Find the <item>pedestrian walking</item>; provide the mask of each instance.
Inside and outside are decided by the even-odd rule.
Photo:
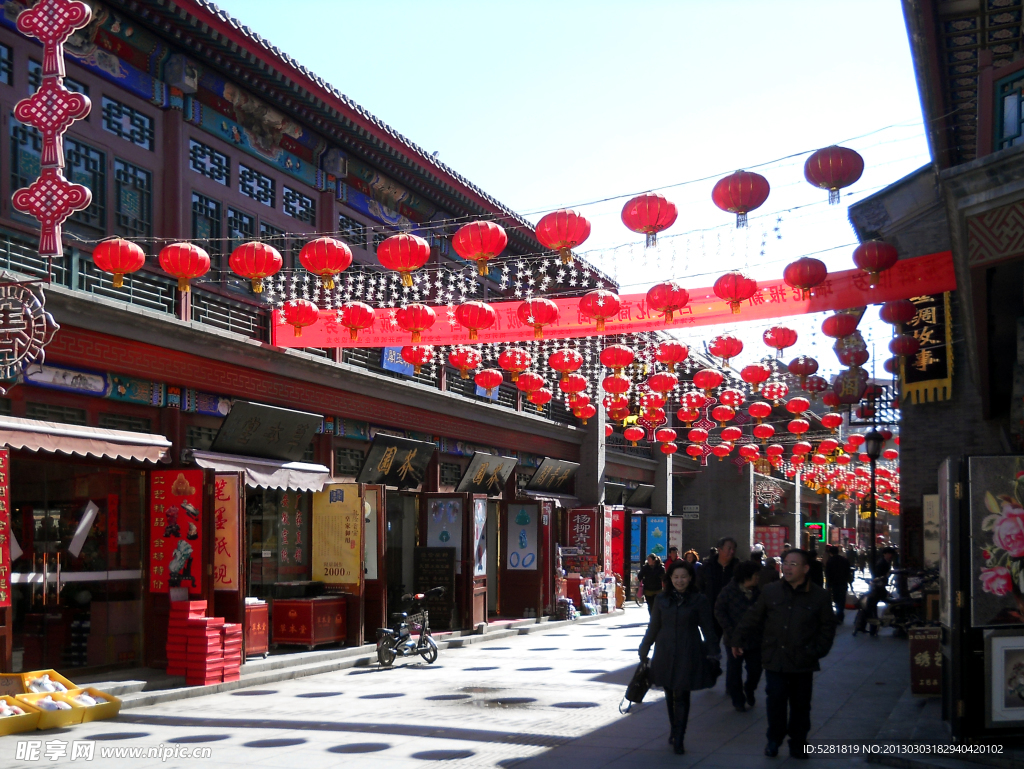
[[[868,558],[867,553],[865,549],[861,548],[858,555],[858,568],[861,573],[863,573],[866,571]]]
[[[686,560],[692,565],[697,568],[700,562],[699,557],[699,553],[695,549],[691,549],[686,551],[683,555],[684,560]]]
[[[762,674],[760,647],[755,641],[745,648],[742,655],[731,654],[731,648],[739,645],[734,636],[735,630],[746,611],[754,605],[759,595],[758,581],[762,567],[753,560],[740,563],[735,567],[732,580],[723,588],[715,604],[715,617],[722,628],[723,643],[727,651],[726,662],[726,689],[737,711],[742,712],[755,705],[755,693]],[[743,668],[745,664],[747,673],[747,682],[743,682]]]
[[[664,566],[667,568],[672,562],[680,557],[678,548],[675,546],[671,546],[668,550],[667,556],[664,562]]]
[[[806,551],[791,549],[783,558],[783,579],[763,588],[756,603],[742,618],[734,634],[739,643],[732,653],[742,655],[748,645],[753,645],[760,639],[762,663],[765,671],[768,720],[766,756],[775,757],[787,733],[789,737],[790,756],[806,759],[806,740],[810,727],[810,712],[814,672],[820,670],[819,661],[831,648],[835,633],[835,620],[829,593],[809,580],[810,556]]]
[[[824,587],[824,567],[818,556],[816,549],[813,546],[808,552],[810,559],[810,566],[809,577],[814,584]]]
[[[717,557],[704,561],[699,574],[699,589],[707,596],[710,606],[714,606],[721,591],[732,578],[737,559],[735,557],[737,546],[736,540],[731,537],[724,537],[718,542]],[[721,627],[715,619],[714,624],[717,636],[721,636]]]
[[[760,564],[759,578],[758,583],[759,587],[769,584],[780,579],[778,568],[776,563],[777,559],[767,556],[765,546],[759,543],[752,548],[751,560]]]
[[[660,558],[652,552],[638,572],[639,589],[644,596],[650,615],[653,611],[653,601],[662,588],[665,571]]]
[[[684,740],[689,712],[691,691],[712,688],[720,671],[718,638],[714,628],[712,606],[705,595],[698,591],[693,566],[682,558],[672,563],[666,573],[663,591],[654,599],[650,623],[639,648],[640,659],[646,659],[653,643],[654,655],[650,665],[649,679],[652,685],[663,687],[671,728],[670,739],[677,754],[684,754]]]
[[[841,625],[844,621],[848,589],[852,585],[853,575],[850,563],[846,557],[841,554],[838,546],[829,546],[829,559],[825,565],[825,573],[826,583],[834,603],[837,622]]]

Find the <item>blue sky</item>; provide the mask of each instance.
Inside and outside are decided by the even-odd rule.
[[[854,235],[846,219],[846,206],[929,162],[901,5],[893,0],[758,0],[592,1],[446,2],[351,2],[344,0],[219,0],[220,6],[396,129],[501,201],[535,221],[543,211],[575,204],[592,221],[594,234],[580,251],[623,284],[622,293],[642,291],[659,278],[678,277],[691,287],[710,285],[717,273],[744,267],[755,277],[778,277],[786,263],[812,251],[832,269],[850,269]],[[859,151],[866,160],[865,174],[838,206],[827,206],[825,193],[806,184],[801,173],[805,155],[758,168],[773,186],[767,203],[751,216],[751,227],[738,231],[709,198],[714,181],[682,184],[840,142]],[[680,218],[656,251],[646,251],[618,219],[624,198],[593,205],[578,204],[659,188],[680,208]],[[814,355],[828,372],[840,369],[815,317],[785,322],[802,334],[794,352]],[[870,309],[861,328],[877,348],[874,358],[880,375],[889,331]],[[759,336],[765,324],[731,326],[747,343],[743,361],[768,353]],[[694,344],[713,335],[706,327],[686,340]]]

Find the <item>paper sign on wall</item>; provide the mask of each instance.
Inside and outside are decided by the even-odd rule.
[[[219,590],[228,590],[237,591],[239,587],[239,534],[240,505],[238,476],[234,474],[216,475],[215,483],[214,522],[214,589]]]
[[[537,570],[537,521],[539,513],[539,506],[535,504],[515,504],[509,506],[509,523],[507,533],[506,551],[507,555],[507,568],[511,570]]]
[[[361,565],[362,549],[361,527],[363,512],[358,484],[327,484],[322,491],[313,493],[313,565],[312,580],[333,584],[359,585],[363,578]]]
[[[151,471],[150,518],[150,553],[149,592],[165,593],[172,587],[187,587],[191,594],[202,593],[202,545],[203,483],[204,475],[202,470]]]

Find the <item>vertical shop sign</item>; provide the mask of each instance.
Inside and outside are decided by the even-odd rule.
[[[312,554],[312,579],[330,584],[359,586],[363,578],[362,561],[361,523],[360,518],[363,512],[358,484],[327,484],[322,491],[313,493],[312,514],[313,543]]]
[[[166,593],[172,587],[187,587],[190,593],[202,593],[202,548],[203,470],[169,470],[150,473],[150,553],[149,586],[150,592]]]
[[[631,534],[630,543],[630,560],[631,564],[639,564],[642,559],[642,523],[643,519],[642,515],[636,514],[630,514],[630,521]]]
[[[218,590],[238,591],[239,587],[239,533],[240,505],[238,476],[234,474],[216,475],[215,483],[214,588]]]
[[[623,509],[614,509],[612,512],[612,537],[611,552],[612,568],[613,572],[621,574],[623,567],[624,530],[626,513]]]
[[[0,608],[11,606],[11,568],[10,546],[12,534],[10,524],[10,480],[9,476],[10,458],[9,449],[0,449]]]
[[[669,519],[669,547],[677,547],[682,555],[683,529],[683,519],[677,516],[674,516]]]
[[[433,498],[429,500],[428,510],[427,533],[427,546],[433,548],[455,547],[455,574],[462,574],[463,511],[461,498]]]
[[[602,570],[605,574],[609,574],[613,573],[612,551],[613,543],[613,516],[610,506],[606,506],[602,508],[603,512],[602,521],[602,531],[603,551],[601,555],[602,563]]]
[[[597,512],[594,508],[570,509],[568,523],[569,546],[577,548],[579,555],[591,557],[596,556],[597,548]]]
[[[902,397],[916,403],[949,400],[952,396],[952,335],[949,292],[942,294],[911,297],[910,301],[918,308],[914,318],[902,327],[902,332],[913,336],[921,345],[916,355],[901,360]]]
[[[665,516],[646,516],[646,542],[648,554],[654,554],[663,560],[667,554],[668,532],[668,518]]]
[[[282,577],[304,578],[308,571],[307,565],[310,561],[308,550],[308,539],[309,523],[302,507],[303,498],[305,493],[293,490],[283,490],[280,495],[279,511],[280,517],[278,551],[278,574]]]

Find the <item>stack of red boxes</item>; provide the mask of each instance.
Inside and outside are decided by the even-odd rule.
[[[174,676],[185,676],[187,672],[188,659],[187,638],[187,631],[190,620],[204,618],[207,606],[207,601],[183,601],[172,602],[168,627],[168,638],[166,647],[168,662],[167,674]]]
[[[224,682],[240,680],[240,668],[242,661],[242,629],[240,624],[226,623],[223,628],[223,649],[224,659],[223,678]]]
[[[189,625],[186,630],[187,638],[187,656],[186,685],[205,685],[222,682],[224,666],[223,641],[223,627],[225,623],[223,618],[206,617],[189,620]]]

